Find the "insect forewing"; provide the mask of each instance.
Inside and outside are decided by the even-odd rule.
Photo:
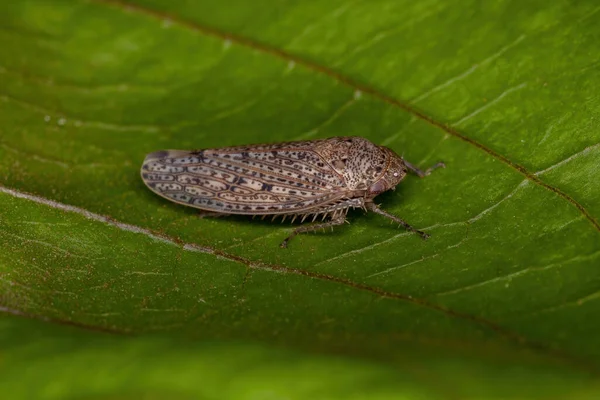
[[[334,204],[346,194],[344,179],[319,154],[312,150],[316,141],[305,141],[264,145],[210,149],[195,151],[166,150],[149,154],[144,161],[141,172],[144,183],[154,192],[172,201],[204,210],[229,214],[297,214]]]

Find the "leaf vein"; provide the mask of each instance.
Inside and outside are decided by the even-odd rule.
[[[410,102],[414,104],[421,101],[433,94],[451,85],[456,82],[461,80],[467,77],[477,70],[480,67],[488,64],[499,57],[506,52],[517,45],[526,38],[526,35],[521,35],[511,43],[503,47],[498,51],[490,56],[472,66],[465,71],[449,79],[443,83],[436,86],[415,98]]]
[[[510,281],[515,278],[528,273],[536,271],[543,271],[548,270],[578,261],[587,261],[595,259],[600,255],[600,251],[587,255],[579,255],[567,260],[542,266],[528,267],[509,274],[493,278],[455,289],[443,292],[435,293],[434,296],[442,296],[451,295],[466,291],[497,282]]]
[[[22,107],[45,115],[45,119],[48,121],[52,118],[51,115],[55,115],[55,119],[57,120],[57,125],[63,126],[69,123],[76,127],[83,127],[96,128],[111,131],[123,132],[132,131],[152,133],[158,133],[162,128],[157,126],[139,125],[129,125],[109,123],[98,121],[86,121],[79,119],[69,118],[60,112],[58,116],[54,111],[51,111],[40,106],[21,99],[15,98],[4,93],[0,93],[0,101],[15,103]]]
[[[316,127],[300,135],[293,140],[306,140],[311,138],[315,136],[318,132],[324,128],[329,125],[343,114],[349,108],[356,102],[360,99],[361,92],[357,90],[354,92],[353,96],[332,113],[330,117],[327,118]]]
[[[516,86],[510,88],[506,90],[492,100],[488,102],[481,107],[473,111],[459,120],[454,123],[453,122],[453,126],[457,126],[461,125],[465,122],[476,116],[501,101],[503,98],[512,93],[522,89],[527,86],[527,81]]]
[[[570,162],[571,161],[587,154],[593,150],[600,148],[600,143],[596,143],[596,144],[589,146],[559,162],[544,169],[536,172],[533,174],[536,176],[542,175],[561,166]]]

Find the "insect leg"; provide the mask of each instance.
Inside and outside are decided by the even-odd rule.
[[[320,229],[324,229],[328,227],[332,227],[338,225],[342,225],[345,221],[345,215],[341,215],[334,219],[325,222],[301,226],[295,229],[280,245],[281,248],[287,248],[287,244],[292,238],[301,233],[310,232],[315,231]]]
[[[202,210],[199,210],[197,215],[199,219],[200,218],[216,218],[225,216],[230,214]]]
[[[379,208],[375,203],[371,202],[366,202],[365,205],[368,210],[385,217],[403,226],[407,230],[416,233],[420,235],[422,239],[426,240],[431,236],[421,231],[416,229],[398,217],[391,214]]]
[[[439,162],[434,165],[426,170],[424,171],[420,169],[414,165],[410,163],[405,160],[403,160],[404,163],[408,170],[409,170],[421,178],[430,175],[431,172],[436,169],[442,167],[440,168],[445,168],[445,164],[443,162]]]

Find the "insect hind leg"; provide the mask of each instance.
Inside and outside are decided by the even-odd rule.
[[[365,205],[368,210],[385,217],[401,225],[407,230],[418,234],[421,238],[425,240],[431,236],[426,233],[416,229],[400,218],[381,209],[373,202],[366,202]]]
[[[281,248],[287,248],[288,243],[292,238],[301,233],[311,232],[326,228],[344,224],[345,220],[346,222],[345,214],[341,213],[341,214],[328,221],[324,222],[301,226],[297,228],[285,239],[284,239],[280,245]]]
[[[230,215],[229,214],[218,212],[209,211],[203,210],[198,210],[197,215],[197,217],[201,219],[206,218],[217,218],[222,217]]]

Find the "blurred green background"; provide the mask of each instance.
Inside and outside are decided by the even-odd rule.
[[[596,1],[340,0],[177,1],[21,0],[0,3],[0,388],[4,399],[93,399],[591,399],[600,397],[600,169],[600,7]],[[194,210],[172,204],[147,191],[138,175],[145,153],[167,148],[188,149],[335,136],[360,135],[392,149],[423,168],[443,159],[448,167],[422,180],[410,176],[394,191],[378,197],[382,207],[433,235],[426,243],[377,216],[351,212],[350,223],[331,232],[298,236],[285,251],[277,246],[294,226],[244,218],[199,219]]]

